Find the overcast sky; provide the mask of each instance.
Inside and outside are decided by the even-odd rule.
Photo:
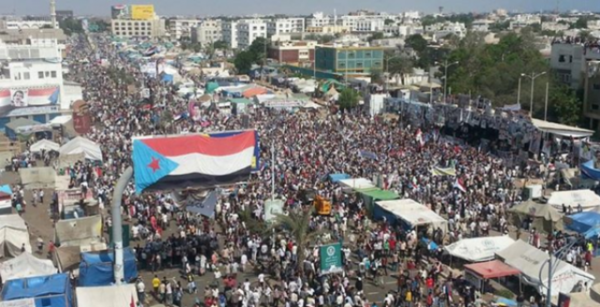
[[[365,9],[395,13],[410,10],[417,10],[425,12],[436,12],[439,6],[443,6],[445,12],[480,12],[503,8],[509,11],[535,11],[556,9],[557,0],[141,0],[137,1],[123,0],[56,0],[58,9],[64,9],[73,10],[76,15],[87,15],[110,16],[110,6],[116,4],[154,4],[158,15],[196,15],[200,16],[219,15],[239,15],[280,13],[293,14],[306,14],[318,11],[332,13],[335,8],[339,14],[359,9]],[[49,0],[0,0],[0,14],[9,14],[13,12],[19,15],[33,14],[37,15],[44,14],[49,11]],[[600,0],[558,0],[560,11],[571,10],[587,10],[600,11]]]

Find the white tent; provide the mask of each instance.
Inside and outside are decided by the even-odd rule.
[[[77,287],[76,290],[77,306],[96,307],[117,307],[130,306],[133,300],[133,306],[138,306],[138,298],[136,289],[134,284],[120,284],[122,285],[117,285],[94,287]]]
[[[416,227],[424,225],[431,225],[435,228],[439,228],[446,233],[447,227],[447,220],[442,217],[427,207],[411,199],[401,199],[399,200],[377,201],[374,210],[374,214],[375,218],[386,216],[387,218],[391,215],[396,217],[413,227]]]
[[[375,188],[376,186],[370,180],[363,178],[353,178],[351,179],[344,179],[339,181],[339,183],[343,188],[352,189],[360,189]]]
[[[40,259],[27,252],[25,252],[15,258],[5,262],[0,265],[0,274],[3,281],[30,277],[50,275],[57,273],[57,270],[54,266],[52,261]]]
[[[483,237],[463,239],[445,247],[443,250],[454,257],[460,258],[472,262],[480,262],[494,259],[495,253],[504,249],[516,242],[508,236],[497,236],[493,237]]]
[[[25,245],[25,251],[31,253],[30,239],[28,230],[24,220],[17,214],[13,214],[9,215],[0,215],[0,257],[10,256],[13,257],[20,255],[22,246]]]
[[[83,153],[86,159],[97,161],[102,161],[102,153],[99,145],[94,142],[82,137],[76,137],[65,144],[60,148],[59,153],[62,155],[69,155]]]
[[[521,271],[521,277],[523,281],[537,288],[539,294],[546,294],[548,281],[548,267],[547,262],[549,255],[544,252],[521,240],[518,240],[510,246],[496,253],[498,257],[502,258],[505,263]],[[552,296],[556,296],[560,293],[570,293],[578,282],[593,284],[595,277],[587,273],[580,269],[554,257],[553,258],[553,265],[556,269],[552,273]]]
[[[593,191],[588,189],[582,189],[584,190],[579,190],[559,191],[553,192],[547,202],[561,212],[563,203],[567,207],[571,206],[575,210],[580,203],[584,211],[589,211],[600,205],[600,196]]]
[[[30,146],[30,151],[33,152],[41,152],[42,150],[47,151],[59,151],[60,147],[61,146],[57,143],[51,141],[49,140],[43,139],[35,143]]]
[[[72,115],[62,115],[54,118],[50,121],[50,124],[53,126],[57,126],[64,125],[70,121],[72,120]]]

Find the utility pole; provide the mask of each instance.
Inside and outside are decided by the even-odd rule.
[[[519,104],[520,107],[521,91],[521,86],[522,76],[519,76],[518,83],[518,89],[517,104]]]
[[[447,81],[448,75],[448,67],[454,65],[456,65],[460,62],[456,61],[449,64],[447,60],[447,58],[444,63],[445,74],[444,75],[444,87],[443,98],[443,102],[446,103],[447,95],[447,89],[448,79]]]
[[[530,117],[533,117],[533,107],[534,93],[534,89],[535,79],[547,73],[545,72],[544,72],[537,74],[534,72],[532,72],[531,75],[524,74],[521,74],[522,77],[526,77],[530,79],[531,79],[531,84],[530,103],[530,109],[529,114],[530,112]]]
[[[271,182],[271,201],[274,202],[275,198],[275,150],[274,141],[271,145],[272,160],[271,171],[272,172],[271,177],[272,175]]]

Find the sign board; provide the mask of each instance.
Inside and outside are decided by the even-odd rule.
[[[89,107],[87,103],[83,100],[79,100],[74,102],[72,109],[73,109],[72,119],[73,121],[73,127],[76,132],[80,134],[84,134],[88,133],[91,128],[92,124],[92,120],[91,116],[89,112]]]
[[[320,246],[319,248],[320,264],[321,274],[339,273],[343,271],[342,260],[341,247],[341,243],[337,242],[339,243],[334,243]]]
[[[33,298],[28,298],[26,299],[21,299],[17,300],[5,301],[0,302],[0,307],[36,307],[35,302]]]
[[[131,18],[134,20],[150,20],[150,19],[154,18],[154,6],[152,5],[131,5]]]
[[[275,216],[279,214],[283,214],[283,211],[284,201],[279,199],[271,200],[270,199],[265,201],[265,207],[264,218],[265,222],[268,222],[272,220]]]

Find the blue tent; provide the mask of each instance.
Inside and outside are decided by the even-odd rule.
[[[98,253],[82,253],[81,256],[82,260],[80,266],[79,286],[106,286],[112,284],[114,281],[114,253],[112,249]],[[138,276],[134,252],[129,248],[124,248],[124,265],[125,283]]]
[[[587,177],[594,180],[600,180],[600,170],[596,169],[594,166],[594,162],[595,161],[591,160],[587,162],[582,164],[581,165],[581,169],[582,177]]]
[[[168,83],[173,83],[174,78],[173,75],[169,74],[164,74],[162,77],[162,81]]]
[[[0,192],[3,193],[7,194],[12,196],[13,193],[11,188],[10,185],[3,185],[1,186],[0,187]]]
[[[36,307],[69,307],[73,306],[73,294],[69,279],[67,274],[55,274],[52,275],[19,279],[6,281],[2,290],[2,299],[5,301],[33,298]]]
[[[335,183],[340,181],[341,180],[347,179],[351,177],[347,174],[341,173],[337,173],[335,174],[330,174],[329,177],[331,181]]]
[[[588,236],[593,236],[593,232],[599,228],[595,226],[600,226],[600,213],[592,212],[581,212],[568,217],[567,226],[568,229],[575,231],[579,233],[584,233]]]

